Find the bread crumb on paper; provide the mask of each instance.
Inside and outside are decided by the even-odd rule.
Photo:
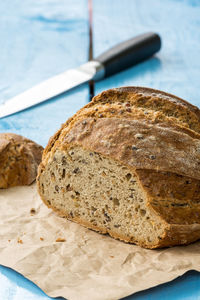
[[[39,240],[44,241],[44,238],[42,237],[39,238],[41,239]]]
[[[17,243],[23,244],[23,241],[19,238],[18,237]]]
[[[56,242],[65,242],[67,240],[64,238],[60,238],[60,237],[56,239]]]
[[[33,208],[30,209],[30,214],[33,215],[36,213],[36,210]]]

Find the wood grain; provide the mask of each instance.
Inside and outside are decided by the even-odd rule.
[[[8,1],[0,3],[0,10],[1,14],[0,23],[1,47],[0,64],[0,103],[13,96],[52,76],[71,68],[77,67],[88,60],[88,15],[87,0],[72,0],[62,1],[52,0],[48,1],[32,0],[27,1],[13,0],[12,2]],[[23,135],[45,146],[49,138],[60,126],[65,120],[88,101],[89,94],[87,83],[63,95],[36,106],[24,111],[0,120],[0,132],[12,132]]]
[[[199,57],[200,45],[200,30],[198,30],[200,23],[200,2],[186,0],[178,1],[166,0],[168,1],[156,0],[136,0],[132,1],[128,0],[121,1],[121,0],[110,1],[102,0],[93,0],[94,13],[94,56],[98,55],[103,51],[116,44],[141,33],[152,31],[159,33],[162,39],[162,46],[161,51],[152,58],[119,74],[97,83],[95,93],[96,94],[106,89],[121,86],[133,85],[150,87],[168,92],[176,95],[191,102],[196,105],[200,105],[199,94],[199,87],[200,83],[199,79],[200,61]]]

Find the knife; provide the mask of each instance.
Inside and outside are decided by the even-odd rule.
[[[75,69],[71,69],[64,72],[44,81],[41,83],[18,95],[8,100],[0,105],[0,118],[2,118],[23,110],[61,94],[75,87],[92,80],[98,81],[103,79],[132,66],[150,57],[161,49],[161,39],[158,34],[150,32],[143,34],[121,43],[108,50],[93,60],[91,60]]]

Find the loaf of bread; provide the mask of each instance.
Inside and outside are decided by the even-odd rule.
[[[147,88],[133,87],[110,89],[101,93],[66,122],[62,127],[50,140],[44,152],[37,180],[39,193],[45,204],[60,215],[89,228],[121,240],[139,245],[150,249],[178,245],[188,244],[200,238],[200,112],[198,108],[179,98],[164,92]]]
[[[6,188],[21,185],[28,185],[32,183],[35,179],[37,174],[37,169],[42,157],[43,147],[28,139],[16,134],[10,133],[0,133],[0,188]]]

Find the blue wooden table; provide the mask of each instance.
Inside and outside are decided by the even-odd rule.
[[[103,51],[120,42],[143,32],[152,31],[158,32],[162,38],[162,50],[154,58],[95,84],[95,94],[112,87],[134,85],[152,87],[175,94],[200,107],[200,0],[112,0],[93,0],[93,28],[94,56],[98,55]],[[88,47],[89,43],[88,26],[88,5],[87,0],[12,0],[0,2],[0,103],[51,76],[83,63],[88,60]],[[25,136],[45,146],[49,138],[60,126],[64,121],[89,100],[89,92],[88,83],[63,95],[27,110],[0,120],[0,132],[14,132]],[[127,298],[132,300],[141,299],[200,299],[200,275],[196,271],[191,271],[170,283],[141,292]],[[37,299],[50,299],[35,285],[13,270],[0,266],[0,300]]]

